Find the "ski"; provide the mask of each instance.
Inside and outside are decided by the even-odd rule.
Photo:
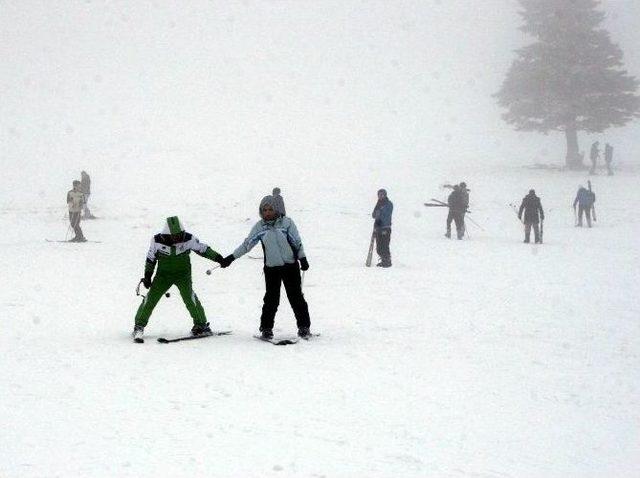
[[[274,345],[292,345],[297,343],[301,340],[309,341],[312,338],[320,336],[320,334],[311,334],[306,337],[276,338],[276,337],[269,339],[264,338],[260,335],[254,335],[254,338],[264,342],[268,342]]]
[[[200,339],[214,336],[218,336],[229,335],[233,332],[229,330],[227,331],[217,331],[210,334],[191,336],[193,335],[180,337],[169,339],[161,337],[156,340],[160,343],[170,343],[182,341]]]
[[[65,240],[57,240],[45,239],[46,242],[55,243],[102,243],[102,241],[88,240],[80,242],[79,241]]]
[[[254,335],[253,337],[261,341],[270,343],[274,345],[291,345],[295,344],[300,340],[297,338],[275,338],[275,337],[270,339],[264,338],[260,335]]]

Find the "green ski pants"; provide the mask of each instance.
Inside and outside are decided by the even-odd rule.
[[[155,307],[160,299],[168,290],[172,285],[176,285],[193,321],[194,325],[204,325],[207,321],[204,310],[192,287],[192,280],[190,274],[182,276],[174,276],[156,275],[148,292],[138,309],[135,318],[135,325],[143,327],[147,325],[149,319]]]

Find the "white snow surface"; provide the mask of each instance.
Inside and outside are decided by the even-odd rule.
[[[575,228],[571,202],[586,174],[525,168],[530,163],[563,164],[564,137],[511,131],[493,97],[523,39],[516,0],[486,0],[471,10],[468,0],[324,1],[50,2],[0,0],[0,225],[0,478],[65,477],[385,477],[636,477],[640,468],[640,324],[638,123],[579,139],[582,151],[595,139],[614,144],[616,177],[595,176],[598,221],[592,230]],[[155,338],[188,334],[192,323],[175,287],[158,305],[146,330],[146,344],[133,344],[130,334],[140,298],[134,296],[151,236],[161,230],[165,217],[178,214],[188,230],[223,254],[231,253],[256,221],[259,200],[275,186],[281,186],[289,214],[297,223],[311,264],[303,285],[318,340],[279,348],[255,340],[264,290],[261,261],[243,258],[207,277],[211,261],[192,255],[194,287],[215,330],[233,330],[233,335],[162,345]],[[385,187],[395,205],[391,269],[364,268],[372,225],[371,213],[379,187]],[[72,244],[44,242],[69,237],[65,195],[83,168],[93,177],[91,207],[99,219],[82,223],[86,236],[101,243]],[[470,236],[462,241],[444,239],[446,210],[421,205],[432,198],[447,198],[440,184],[465,180],[471,192]],[[603,1],[613,39],[621,43],[629,73],[639,75],[638,1]],[[544,245],[522,244],[523,229],[511,209],[533,186],[547,211]],[[295,334],[295,320],[283,293],[275,333]]]
[[[639,388],[638,219],[634,212],[640,205],[634,173],[595,177],[598,221],[593,229],[574,228],[571,201],[583,174],[519,170],[469,170],[464,178],[471,189],[472,217],[483,229],[467,224],[471,237],[462,241],[444,239],[445,209],[425,209],[420,203],[433,197],[446,198],[436,179],[424,184],[406,167],[389,178],[389,194],[395,205],[391,269],[364,268],[375,198],[375,177],[361,175],[363,186],[309,188],[303,180],[280,183],[291,216],[299,226],[311,265],[304,286],[318,340],[280,348],[255,340],[264,286],[260,261],[243,258],[209,276],[204,273],[213,263],[193,255],[194,286],[215,329],[233,329],[231,336],[162,345],[155,338],[189,333],[190,319],[175,289],[159,303],[147,328],[146,344],[132,344],[130,333],[139,299],[134,294],[150,237],[160,229],[164,217],[178,212],[190,231],[222,253],[230,253],[257,218],[257,203],[268,187],[258,179],[239,196],[233,179],[220,172],[212,188],[207,177],[194,178],[190,185],[197,197],[179,198],[185,184],[169,181],[161,190],[141,190],[102,195],[100,179],[95,180],[94,211],[101,219],[83,223],[86,236],[102,243],[72,244],[45,243],[44,238],[65,238],[65,206],[7,205],[1,211],[5,229],[2,242],[2,331],[0,475],[9,477],[76,476],[306,476],[310,477],[527,476],[635,476],[639,466]],[[518,202],[530,187],[535,187],[547,212],[544,245],[522,245],[522,229],[508,203]],[[284,296],[276,320],[276,334],[295,334],[295,321]]]

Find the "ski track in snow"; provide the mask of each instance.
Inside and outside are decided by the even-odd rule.
[[[517,171],[494,177],[481,173],[463,176],[471,188],[472,216],[486,231],[467,223],[471,238],[460,242],[443,238],[445,210],[423,208],[422,202],[442,192],[420,193],[431,186],[388,189],[395,208],[392,248],[393,269],[364,268],[374,198],[328,197],[322,210],[310,207],[321,196],[297,191],[302,204],[287,203],[300,230],[311,265],[304,283],[317,340],[277,348],[254,341],[263,293],[262,263],[244,258],[206,277],[209,262],[193,254],[194,287],[215,330],[233,329],[233,335],[166,345],[156,344],[155,337],[184,335],[191,322],[176,290],[160,302],[151,319],[145,345],[132,344],[129,334],[138,301],[133,291],[142,272],[149,239],[171,207],[171,197],[152,210],[127,211],[95,200],[94,209],[104,219],[82,223],[87,237],[102,244],[47,244],[43,238],[64,238],[64,209],[7,208],[1,211],[3,222],[14,225],[2,238],[2,332],[0,475],[9,477],[72,476],[225,476],[384,477],[633,476],[640,466],[638,272],[637,176],[595,177],[599,221],[592,230],[574,228],[571,202],[583,175]],[[195,235],[226,255],[245,237],[254,219],[245,220],[256,204],[215,214],[205,197],[184,221]],[[547,212],[544,246],[522,244],[522,229],[508,204],[519,200],[534,185]],[[276,335],[295,334],[295,320],[283,294],[276,322]]]

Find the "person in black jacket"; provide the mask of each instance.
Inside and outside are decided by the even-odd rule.
[[[461,240],[465,233],[465,226],[464,217],[469,205],[469,195],[466,187],[466,183],[463,182],[458,185],[453,186],[453,190],[448,197],[448,201],[449,211],[446,222],[446,231],[445,236],[450,239],[451,235],[451,224],[454,220],[456,227],[457,238]]]
[[[539,224],[544,220],[544,212],[541,203],[540,198],[536,196],[535,192],[532,188],[527,195],[523,199],[518,213],[518,217],[521,221],[524,211],[525,236],[524,243],[529,243],[531,228],[533,227],[534,231],[535,243],[541,243],[540,230]]]

